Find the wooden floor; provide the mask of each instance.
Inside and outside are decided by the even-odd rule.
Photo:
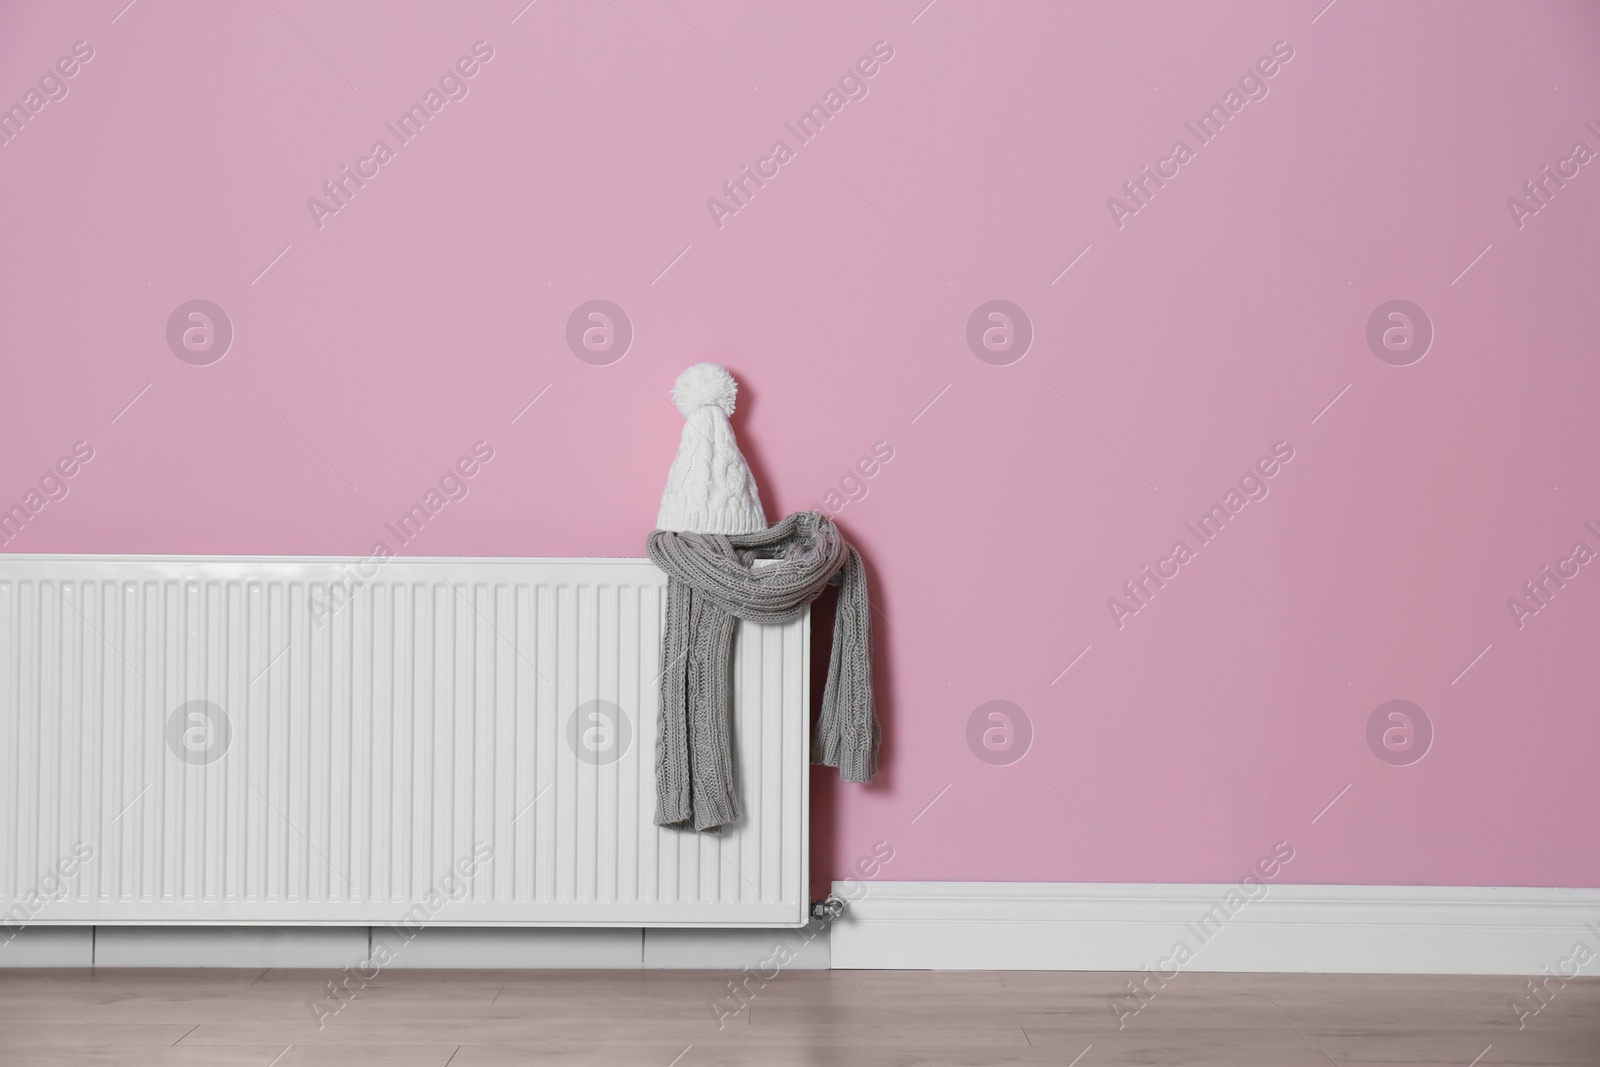
[[[1129,975],[1055,972],[791,972],[753,990],[735,1015],[726,984],[734,975],[711,971],[387,971],[318,1024],[310,1006],[339,975],[326,971],[0,970],[0,1063],[8,1067],[170,1067],[364,1067],[508,1067],[527,1064],[692,1067],[699,1065],[940,1065],[1042,1064],[1105,1067],[1116,1065],[1410,1065],[1600,1065],[1600,979],[1577,979],[1547,995],[1548,1004],[1519,1031],[1510,1003],[1524,988],[1517,978],[1181,974],[1118,1027],[1110,1007]],[[726,1011],[720,1029],[712,1004],[721,1001]]]

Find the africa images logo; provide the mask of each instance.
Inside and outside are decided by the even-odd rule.
[[[1158,592],[1181,573],[1181,569],[1197,557],[1198,549],[1210,543],[1244,510],[1248,503],[1264,501],[1270,493],[1269,480],[1277,476],[1295,456],[1294,448],[1284,439],[1273,444],[1270,455],[1263,455],[1237,479],[1237,488],[1231,487],[1195,520],[1184,523],[1185,529],[1196,541],[1192,547],[1186,537],[1176,540],[1167,555],[1157,559],[1154,568],[1145,563],[1136,578],[1125,580],[1122,587],[1123,597],[1110,596],[1106,602],[1112,620],[1118,630],[1124,629],[1127,619],[1147,608]]]
[[[169,348],[178,359],[192,366],[207,366],[221,360],[229,351],[234,336],[233,325],[227,313],[218,305],[210,300],[194,299],[178,306],[170,315],[166,327],[166,337]]]
[[[167,721],[166,738],[169,750],[182,762],[196,766],[206,766],[222,758],[229,749],[232,738],[232,728],[230,720],[224,709],[209,700],[197,699],[188,701],[173,710]]]
[[[383,125],[395,141],[394,145],[381,138],[374,141],[368,154],[357,159],[354,170],[347,164],[341,165],[339,174],[321,185],[325,199],[309,197],[306,203],[312,222],[318,230],[324,229],[326,217],[339,214],[366,184],[380,174],[381,168],[397,158],[398,148],[409,144],[448,103],[466,99],[470,91],[469,79],[476,77],[495,56],[494,48],[482,39],[473,44],[470,55],[463,55],[437,79],[437,88],[430,86],[421,97],[392,122]]]
[[[1139,213],[1167,183],[1180,174],[1182,168],[1196,158],[1199,149],[1214,141],[1249,102],[1265,100],[1270,90],[1268,81],[1277,75],[1295,56],[1294,48],[1286,41],[1280,40],[1273,44],[1270,55],[1263,55],[1237,81],[1237,87],[1231,87],[1193,122],[1185,122],[1184,127],[1196,142],[1192,147],[1183,137],[1175,140],[1168,154],[1157,159],[1154,168],[1145,164],[1136,178],[1125,181],[1122,186],[1125,199],[1111,197],[1106,201],[1111,220],[1119,231],[1125,227],[1126,219]]]

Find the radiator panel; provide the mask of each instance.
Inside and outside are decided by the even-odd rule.
[[[501,925],[782,925],[806,921],[808,617],[780,626],[740,625],[734,656],[736,772],[744,818],[722,835],[690,835],[654,827],[654,762],[664,575],[646,560],[392,559],[359,571],[351,558],[2,556],[0,568],[0,912],[42,923],[209,923]],[[92,859],[71,863],[73,846],[94,848]],[[75,873],[52,879],[58,862]]]

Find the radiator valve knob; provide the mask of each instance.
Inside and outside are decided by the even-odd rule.
[[[812,905],[811,913],[813,918],[829,922],[836,920],[842,915],[846,907],[846,901],[836,895],[830,894],[827,898]]]

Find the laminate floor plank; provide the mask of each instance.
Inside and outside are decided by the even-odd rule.
[[[1064,972],[786,971],[769,978],[735,971],[388,971],[363,977],[336,970],[104,970],[0,971],[0,1063],[8,1067],[551,1067],[747,1067],[913,1067],[1023,1067],[1079,1063],[1079,1067],[1468,1067],[1595,1067],[1600,1064],[1600,977],[1546,982],[1535,999],[1526,979],[1497,976],[1342,975],[1185,973],[1160,982],[1147,974]]]

